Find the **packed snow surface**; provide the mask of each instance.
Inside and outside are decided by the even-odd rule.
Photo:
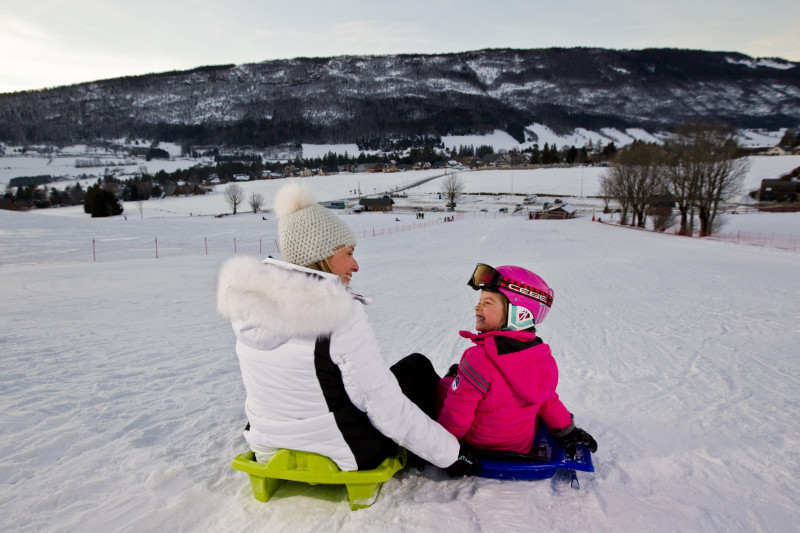
[[[0,211],[1,356],[0,530],[25,532],[96,531],[398,531],[794,531],[800,521],[799,391],[800,287],[796,282],[800,252],[634,230],[582,218],[557,222],[498,215],[473,198],[463,203],[456,222],[442,222],[445,213],[427,213],[424,227],[410,210],[386,214],[340,214],[358,237],[353,289],[374,299],[367,310],[388,365],[415,350],[428,355],[442,374],[470,344],[456,332],[474,327],[475,294],[465,283],[476,262],[523,265],[539,273],[555,290],[554,308],[538,332],[551,346],[560,370],[559,394],[580,425],[597,439],[596,473],[579,474],[582,489],[571,490],[567,476],[528,483],[477,478],[450,479],[436,467],[406,470],[384,484],[374,506],[351,513],[343,487],[287,484],[267,504],[254,501],[246,474],[230,469],[231,458],[244,451],[244,394],[230,325],[215,312],[215,279],[221,263],[236,252],[275,257],[276,222],[270,213],[216,217],[196,215],[225,211],[221,193],[199,198],[126,204],[126,217],[90,220],[76,208],[25,213]],[[799,215],[744,214],[728,217],[733,230],[784,231],[800,237]],[[349,176],[310,180],[319,200],[335,199],[354,187],[357,178]],[[467,189],[483,189],[488,173],[464,173]],[[495,190],[511,192],[510,174],[495,177]],[[433,203],[436,184],[429,182],[430,190],[409,191]],[[524,186],[521,175],[514,175],[514,192]],[[157,260],[153,241],[162,245]]]

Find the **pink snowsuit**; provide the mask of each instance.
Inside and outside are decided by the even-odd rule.
[[[557,396],[558,369],[549,347],[538,339],[535,333],[518,331],[491,331],[479,334],[461,331],[460,335],[473,341],[475,345],[463,353],[456,378],[444,378],[440,383],[440,393],[443,388],[447,393],[437,421],[459,439],[464,440],[476,448],[528,452],[532,447],[538,416],[554,431],[571,425],[571,415]]]

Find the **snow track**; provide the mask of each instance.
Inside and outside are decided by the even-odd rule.
[[[246,448],[242,435],[244,393],[233,348],[233,332],[215,310],[214,286],[222,255],[99,262],[0,265],[0,284],[3,288],[0,387],[3,403],[0,451],[0,529],[7,531],[513,531],[792,531],[800,519],[797,447],[800,413],[798,399],[800,289],[795,281],[800,253],[616,229],[588,221],[528,221],[520,218],[469,219],[359,242],[355,253],[362,270],[354,276],[353,289],[375,299],[368,310],[388,364],[415,350],[428,355],[443,373],[470,344],[456,333],[474,327],[475,294],[465,283],[476,262],[525,265],[543,276],[555,290],[554,308],[538,332],[551,345],[560,369],[559,395],[581,425],[598,439],[595,474],[580,474],[582,490],[574,492],[563,477],[537,482],[503,482],[481,478],[450,480],[437,468],[405,471],[385,484],[374,507],[351,513],[342,488],[288,484],[266,505],[253,500],[246,476],[229,468],[232,457]],[[48,230],[56,236],[63,218],[0,212],[0,224],[11,236]],[[179,240],[185,233],[202,234],[212,218],[160,220],[164,237]],[[70,220],[60,239],[78,246],[97,229],[96,221]],[[385,222],[386,216],[346,217],[355,231]],[[112,221],[102,227],[110,237],[127,230]],[[233,216],[228,228],[253,224],[253,218]]]

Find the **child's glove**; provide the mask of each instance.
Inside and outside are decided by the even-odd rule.
[[[571,423],[568,427],[553,433],[554,440],[562,447],[571,458],[574,458],[576,451],[578,445],[586,445],[592,453],[597,452],[597,443],[593,437],[586,431],[577,427]]]
[[[477,457],[472,447],[465,442],[461,442],[461,445],[458,459],[446,469],[447,474],[451,477],[471,476],[477,473],[481,470],[481,467]]]
[[[456,377],[458,372],[459,364],[455,364],[451,365],[448,371],[445,375],[444,377]]]

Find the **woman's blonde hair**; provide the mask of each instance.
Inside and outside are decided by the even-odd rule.
[[[322,259],[306,266],[307,268],[327,273],[333,273],[327,258]]]
[[[305,266],[308,268],[319,271],[327,273],[334,273],[330,266],[329,260],[333,255],[314,262]],[[347,248],[349,246],[346,244],[342,244],[335,247],[334,251],[334,255],[340,251]]]

